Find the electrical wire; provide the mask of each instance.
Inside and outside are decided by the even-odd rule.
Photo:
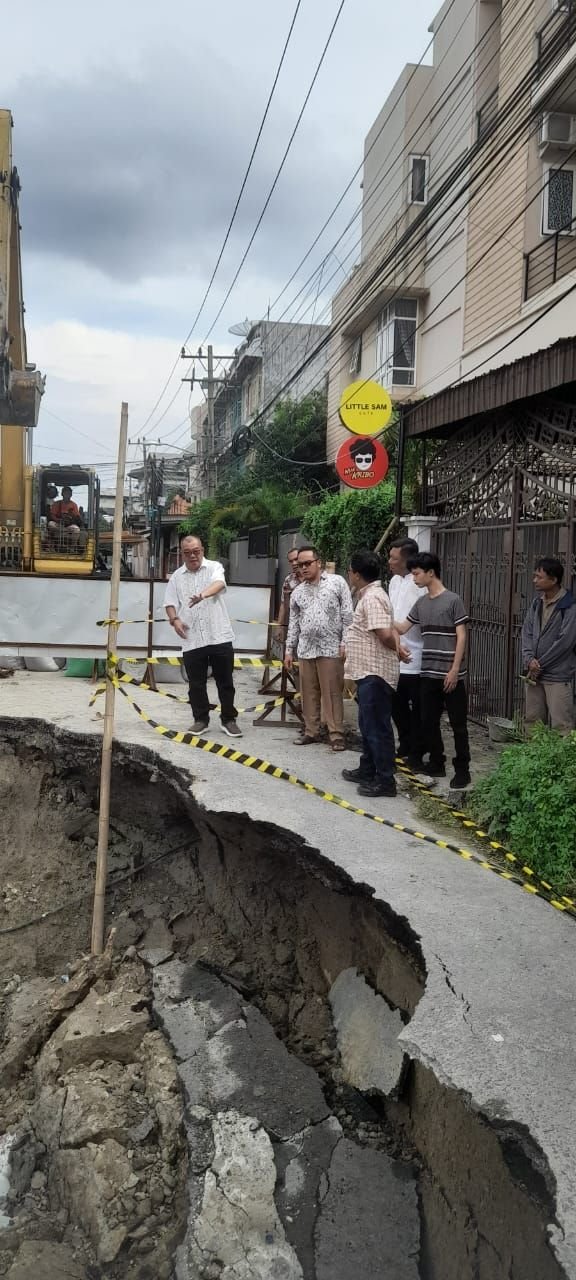
[[[345,4],[347,0],[340,0],[337,11],[311,81],[278,168],[267,196],[233,279],[202,344],[205,345],[224,309],[245,263],[275,191],[311,96],[328,51]]]
[[[393,168],[402,167],[402,160],[411,152],[413,144],[417,139],[422,125],[419,125],[405,144],[400,157],[394,156],[391,151],[380,166],[367,197],[359,206],[342,233],[322,262],[296,296],[292,303],[288,305],[276,323],[280,323],[290,308],[310,282],[314,280],[318,270],[322,270],[331,252],[333,252],[361,213],[364,219],[367,209],[376,196],[383,183]],[[473,66],[483,42],[489,35],[494,25],[499,19],[499,13],[493,20],[483,35],[455,72],[435,106],[434,115],[440,115],[463,79],[462,71],[469,62]],[[391,192],[385,205],[377,209],[370,223],[364,226],[361,235],[346,256],[345,261],[362,242],[374,225],[384,219],[385,214],[401,192],[405,184],[405,178],[401,177],[399,185]],[[453,104],[451,115],[445,124],[456,122],[457,127],[461,116],[461,109],[467,96],[476,92],[477,84],[471,75],[467,87],[457,103]],[[453,127],[445,140],[444,151],[435,156],[435,164],[436,174],[441,168],[442,161],[449,150],[453,152],[455,144],[450,138]],[[530,7],[530,2],[517,17],[515,24],[510,28],[507,39],[511,39]],[[481,76],[485,78],[492,62],[499,58],[503,44],[499,47],[483,67]],[[458,139],[469,130],[470,124],[469,120],[465,115],[463,128],[458,135]],[[450,51],[450,48],[435,67],[436,74]],[[284,340],[288,340],[289,333],[281,338],[280,343],[272,352],[272,357]],[[454,44],[460,31],[471,11],[469,10],[456,34]],[[366,152],[365,160],[375,144],[376,138]],[[387,235],[392,235],[395,230],[393,226],[387,229]],[[429,184],[430,193],[433,191],[434,175]],[[405,215],[401,214],[395,225],[400,225]],[[330,283],[338,273],[334,271],[326,284]],[[386,161],[392,154],[392,161],[385,170]],[[410,120],[416,111],[416,106],[408,119]],[[525,47],[532,44],[531,36]],[[286,286],[278,298],[285,292]],[[294,277],[294,272],[288,284]]]
[[[466,278],[466,275],[468,275],[478,266],[480,261],[486,256],[486,253],[490,252],[495,245],[491,245],[484,252],[476,262],[470,267],[462,278],[462,280]],[[503,345],[502,348],[499,348],[499,352],[507,347],[512,342],[516,341],[517,336],[521,335],[517,335]],[[523,216],[528,206],[526,206],[520,210],[520,211],[512,221],[512,222],[516,221],[518,217]],[[542,316],[541,312],[537,318],[536,316],[536,321],[530,322],[526,329],[532,328],[533,323],[538,323]],[[500,239],[507,234],[506,233],[510,228],[511,224],[507,226],[497,239],[496,244],[499,238]],[[443,297],[434,309],[437,310],[442,303],[452,290],[450,290],[448,294]],[[507,139],[508,143],[514,144],[515,140],[515,134],[511,139],[509,138]],[[291,459],[282,459],[289,462],[295,462],[295,465],[299,465],[295,460]],[[466,374],[461,376],[467,378],[471,375],[469,370]],[[540,191],[538,191],[533,199],[538,198]],[[552,306],[542,314],[547,314],[549,310],[553,309]],[[262,411],[262,416],[268,410],[268,405],[265,410]],[[428,321],[430,317],[426,316],[423,323]],[[482,364],[487,362],[483,360],[478,367],[482,367]],[[405,284],[401,284],[400,288],[406,288]],[[297,376],[299,376],[301,369],[297,370]],[[459,381],[463,379],[457,379],[454,385]],[[282,388],[281,394],[284,392],[285,388]],[[486,358],[489,359],[494,358],[491,356]],[[522,122],[524,127],[526,122]],[[528,204],[532,203],[532,201],[529,201]],[[520,332],[524,332],[527,330],[523,330]],[[567,296],[564,293],[563,297]],[[446,388],[441,389],[446,391]],[[461,281],[457,282],[461,284]],[[452,366],[448,366],[449,369]],[[447,370],[441,371],[446,372]],[[277,455],[280,457],[281,455]],[[508,106],[508,104],[505,105]],[[448,384],[451,385],[453,384]]]
[[[230,236],[248,180],[267,119],[297,19],[302,0],[297,0],[296,6],[291,21],[262,118],[240,189],[225,235],[217,260],[203,298],[184,342],[185,347],[196,328],[211,290]]]
[[[80,906],[85,902],[92,899],[94,894],[94,889],[90,888],[80,895],[69,899],[53,908],[18,924],[0,929],[0,937],[9,936],[28,929],[60,914],[70,908]],[[190,841],[187,841],[145,862],[128,872],[108,879],[105,890],[106,894],[113,892],[119,885],[142,875],[157,864],[190,848]]]
[[[301,5],[302,0],[297,0],[295,8],[263,114],[240,188],[217,259],[204,295],[192,324],[183,344],[186,346],[199,321],[212,288],[224,254],[252,168],[286,56]],[[180,355],[178,355],[156,402],[141,429],[143,432],[161,402],[179,362]]]
[[[265,412],[268,412],[272,404],[279,398],[279,394],[283,394],[287,388],[286,384],[281,390],[280,388],[280,393],[276,393],[276,395],[273,399],[273,402],[269,403],[257,418],[256,421],[260,421]],[[498,113],[498,123],[503,114],[509,112],[509,104],[510,106],[513,95],[511,95],[511,99],[507,100],[506,105],[503,110]],[[463,160],[463,166],[467,166],[470,165],[472,157],[469,150]],[[426,223],[425,236],[428,237],[429,230],[428,219],[429,209],[426,209]],[[443,186],[439,194],[441,199],[447,189],[447,183],[444,182]],[[319,348],[315,348],[315,352],[312,352],[312,359],[319,353]],[[369,280],[365,285],[365,290],[370,287],[371,283],[376,283]],[[396,250],[394,250],[394,260],[396,260],[398,250],[398,246],[396,246]],[[466,191],[466,187],[462,188],[462,192],[458,193],[458,196],[461,196]],[[453,172],[449,177],[448,182],[451,183],[453,182]],[[303,366],[300,366],[300,370],[299,368],[296,376],[300,376]],[[380,273],[383,266],[388,264],[381,264],[379,269]],[[438,204],[438,196],[436,196],[435,204]],[[306,364],[310,364],[310,360],[306,360]],[[357,304],[357,297],[355,301],[355,307]],[[443,216],[445,216],[445,212],[443,209]],[[325,344],[323,339],[322,347]],[[474,148],[471,148],[471,151],[474,151]],[[460,167],[462,173],[462,164]],[[294,380],[293,377],[289,382]],[[517,96],[518,91],[517,89],[516,96]],[[413,229],[412,231],[412,237],[413,235]],[[520,86],[521,91],[522,86]],[[479,147],[476,149],[479,150]]]

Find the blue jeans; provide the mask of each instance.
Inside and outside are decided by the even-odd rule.
[[[393,689],[379,676],[371,675],[357,681],[357,695],[359,711],[359,729],[363,744],[363,751],[358,766],[367,779],[374,778],[388,782],[394,778],[395,746],[391,720]]]

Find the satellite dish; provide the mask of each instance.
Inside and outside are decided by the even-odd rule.
[[[254,326],[254,323],[247,318],[243,321],[233,325],[229,328],[229,333],[238,336],[247,337]]]

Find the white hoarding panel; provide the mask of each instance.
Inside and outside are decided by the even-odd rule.
[[[110,588],[109,579],[52,577],[34,575],[0,574],[0,652],[23,656],[45,653],[52,655],[96,657],[105,654],[107,634],[97,623],[108,616]],[[233,623],[238,651],[260,654],[265,652],[271,592],[269,587],[232,587],[227,590],[226,601]],[[120,619],[147,619],[149,606],[149,582],[142,580],[121,580],[119,613]],[[154,604],[153,649],[179,652],[174,631],[162,617],[165,583],[158,581],[154,586]],[[145,621],[127,621],[119,629],[118,648],[120,653],[139,655],[147,653],[148,626]],[[254,619],[258,625],[247,625],[238,619]]]

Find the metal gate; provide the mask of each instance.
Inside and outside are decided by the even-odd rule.
[[[444,583],[463,597],[470,619],[468,663],[471,717],[482,722],[490,715],[512,715],[523,703],[520,638],[523,621],[534,594],[532,579],[535,560],[542,555],[555,555],[566,565],[565,586],[573,587],[576,567],[575,513],[576,493],[576,427],[574,406],[547,403],[519,415],[471,426],[437,453],[429,471],[428,512],[440,516],[433,534],[433,546],[440,558]]]

